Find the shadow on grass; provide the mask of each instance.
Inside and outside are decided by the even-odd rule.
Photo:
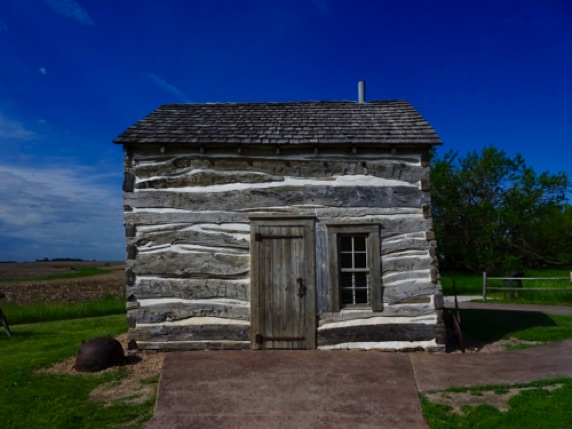
[[[548,316],[540,312],[477,309],[461,309],[460,312],[461,323],[463,331],[471,337],[486,342],[494,342],[506,337],[513,333],[535,327],[554,327],[558,325]]]

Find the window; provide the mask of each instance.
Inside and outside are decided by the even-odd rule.
[[[360,235],[356,236],[349,236],[341,235],[338,237],[339,263],[339,280],[340,302],[341,306],[356,304],[368,304],[371,302],[368,282],[369,272],[367,264],[367,247],[366,242],[367,236]]]
[[[341,308],[363,307],[370,308],[375,311],[380,311],[382,307],[381,300],[379,226],[374,224],[366,225],[328,225],[329,261],[331,307],[332,311],[337,311]]]

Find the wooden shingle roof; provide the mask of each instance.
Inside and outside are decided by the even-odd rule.
[[[314,102],[171,104],[162,106],[129,128],[113,141],[119,144],[141,143],[176,144],[192,143],[197,144],[219,143],[240,144],[377,144],[421,144],[438,145],[443,143],[428,122],[421,116],[408,101],[374,101],[365,103],[349,102]]]

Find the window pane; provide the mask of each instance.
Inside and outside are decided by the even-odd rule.
[[[366,305],[368,302],[368,298],[367,289],[357,289],[355,292],[356,297],[355,302],[357,304],[365,303]]]
[[[358,288],[367,288],[367,273],[356,273],[354,274],[355,278],[355,287]]]
[[[352,254],[350,253],[343,253],[341,254],[340,255],[340,267],[343,268],[351,268],[353,267],[352,260]]]
[[[352,237],[347,237],[342,236],[341,238],[340,236],[340,251],[344,252],[351,252],[352,250]]]
[[[355,264],[354,268],[367,268],[367,262],[366,253],[356,253],[355,256]]]
[[[352,287],[352,280],[353,278],[352,273],[341,273],[340,276],[340,287],[341,289],[350,288]]]
[[[358,237],[354,237],[354,250],[357,251],[365,251],[366,249],[366,237],[364,236],[356,236]]]
[[[342,289],[340,295],[340,300],[342,305],[350,304],[354,304],[352,290],[350,289]]]

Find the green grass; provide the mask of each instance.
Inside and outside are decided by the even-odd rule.
[[[460,309],[460,316],[462,329],[469,337],[486,342],[496,341],[502,339],[508,339],[512,337],[525,341],[538,341],[550,343],[572,338],[572,316],[548,315],[537,312],[490,310],[476,309]]]
[[[526,280],[522,282],[524,287],[545,288],[555,288],[566,289],[562,291],[518,291],[512,300],[507,291],[487,291],[487,298],[499,302],[516,302],[526,304],[557,305],[572,305],[572,282],[569,280]],[[482,273],[451,273],[443,272],[441,275],[441,283],[443,287],[443,293],[446,295],[454,295],[453,282],[454,281],[458,295],[475,295],[482,296]],[[529,269],[525,270],[525,277],[561,277],[570,278],[570,268],[557,269],[549,268],[544,269]],[[489,280],[486,284],[490,287],[506,287],[506,283],[501,280]],[[503,277],[502,275],[488,276],[491,277]]]
[[[541,381],[533,383],[517,385],[513,387],[533,387],[534,389],[524,391],[513,397],[508,401],[509,411],[502,412],[490,405],[480,405],[475,407],[465,406],[461,408],[462,414],[453,413],[451,406],[435,404],[428,401],[426,397],[422,396],[421,401],[424,417],[431,429],[450,429],[469,428],[476,429],[505,428],[566,429],[572,427],[572,413],[570,405],[572,401],[572,379],[564,378],[562,379]],[[478,395],[486,391],[493,391],[499,393],[506,392],[509,386],[482,386],[464,390]],[[552,391],[542,389],[542,387],[561,383],[564,386]]]
[[[51,275],[43,277],[27,278],[13,279],[6,279],[0,280],[0,282],[9,283],[21,282],[38,281],[60,280],[87,277],[105,274],[112,272],[111,270],[102,269],[98,267],[71,267],[70,269],[72,272],[65,274],[59,274]]]
[[[5,303],[0,303],[0,307],[9,322],[10,326],[27,323],[33,323],[60,320],[64,320],[111,315],[116,314],[125,314],[126,308],[124,299],[113,297],[109,297],[101,300],[78,303],[65,303],[61,302],[51,303],[35,303],[27,304]]]
[[[110,406],[87,400],[90,391],[100,384],[120,379],[126,376],[128,368],[122,367],[103,374],[75,374],[71,375],[37,374],[36,370],[76,354],[82,341],[104,335],[116,335],[127,331],[125,315],[109,316],[31,324],[13,326],[13,336],[9,338],[0,334],[0,425],[3,429],[56,428],[60,429],[75,428],[138,428],[153,415],[154,398],[141,405],[133,405],[117,402]]]

